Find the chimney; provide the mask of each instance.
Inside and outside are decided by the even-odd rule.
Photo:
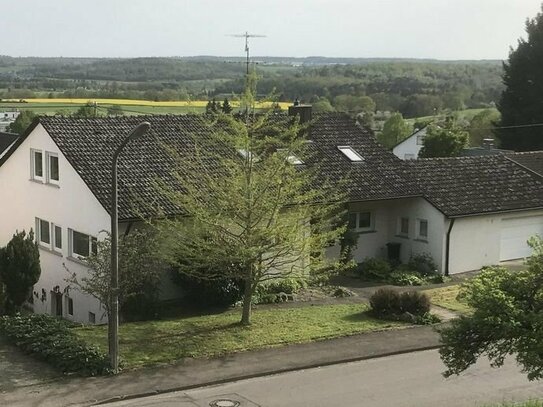
[[[482,140],[484,141],[483,142],[482,147],[487,150],[493,150],[494,148],[494,139],[490,138],[486,138]]]
[[[288,111],[288,116],[294,116],[299,115],[299,119],[301,124],[303,124],[311,121],[312,117],[312,106],[305,104],[301,104],[297,98],[292,105],[293,106],[289,106]]]

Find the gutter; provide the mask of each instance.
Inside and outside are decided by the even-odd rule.
[[[451,218],[449,226],[447,231],[446,238],[446,243],[445,264],[445,268],[444,272],[445,276],[449,276],[449,272],[450,254],[450,236],[455,222],[455,218]]]

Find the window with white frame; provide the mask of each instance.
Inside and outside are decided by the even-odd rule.
[[[373,216],[372,212],[368,211],[362,212],[353,212],[349,213],[349,222],[348,227],[353,230],[362,232],[365,231],[372,231],[374,228]]]
[[[401,217],[399,218],[398,227],[398,234],[402,236],[406,236],[406,238],[409,234],[409,218],[407,217]]]
[[[428,221],[424,219],[418,219],[417,238],[423,240],[427,240],[428,236]]]
[[[62,250],[63,245],[62,244],[62,229],[61,227],[57,225],[53,225],[52,229],[53,231],[53,240],[54,242],[53,249],[58,251]]]
[[[69,251],[71,257],[79,258],[83,259],[87,257],[91,254],[97,254],[97,240],[95,237],[70,229],[69,230]]]
[[[417,135],[416,141],[417,145],[423,145],[424,143],[424,141],[425,135]]]
[[[41,150],[31,149],[31,179],[39,181],[43,181],[44,174],[43,167],[43,153]]]
[[[36,237],[39,244],[50,248],[51,244],[51,231],[50,222],[36,217]]]
[[[59,180],[59,162],[58,155],[50,152],[46,152],[46,160],[47,178],[47,182],[53,184],[57,184],[58,186]]]

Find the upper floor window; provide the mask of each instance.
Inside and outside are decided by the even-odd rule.
[[[69,230],[69,236],[70,256],[78,258],[85,258],[92,254],[97,254],[97,240],[95,237],[70,229]]]
[[[417,135],[416,141],[417,145],[422,145],[424,144],[424,140],[425,136],[423,135]]]
[[[350,161],[355,162],[360,162],[364,160],[361,155],[352,148],[353,147],[347,146],[339,146],[337,147]]]
[[[358,231],[369,231],[373,230],[374,226],[373,221],[373,216],[372,212],[367,211],[365,212],[353,212],[349,214],[349,222],[348,226],[350,230],[351,229]]]
[[[424,219],[419,219],[418,221],[418,225],[417,236],[419,239],[426,240],[428,237],[428,221]]]
[[[31,149],[31,178],[39,181],[43,181],[43,152],[40,150]]]
[[[399,221],[399,234],[403,236],[408,236],[409,232],[409,218],[405,217],[401,217]]]
[[[62,250],[62,228],[44,219],[36,218],[36,237],[39,244],[44,247],[58,252]]]
[[[58,184],[59,180],[59,164],[58,155],[54,153],[47,152],[46,155],[47,177],[47,181],[50,183]]]

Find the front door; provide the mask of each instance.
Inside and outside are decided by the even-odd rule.
[[[51,313],[56,316],[59,317],[63,317],[63,313],[62,302],[63,297],[62,293],[51,292],[52,303],[51,306]]]

